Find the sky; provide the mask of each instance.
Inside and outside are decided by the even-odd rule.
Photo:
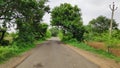
[[[120,0],[49,0],[49,2],[47,3],[50,7],[52,9],[56,6],[58,6],[63,3],[69,3],[73,5],[73,6],[76,5],[81,9],[82,16],[83,20],[84,23],[82,24],[86,25],[90,22],[89,21],[93,19],[94,18],[96,18],[101,15],[108,17],[106,18],[111,18],[111,11],[109,7],[109,5],[113,3],[114,1],[117,8],[118,6],[118,8],[115,12],[114,18],[116,22],[120,24],[120,5]],[[49,24],[50,24],[50,14],[45,14],[44,19],[43,17],[43,21]],[[120,27],[120,26],[119,24],[119,29]]]

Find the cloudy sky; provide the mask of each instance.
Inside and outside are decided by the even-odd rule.
[[[74,6],[75,5],[79,5],[77,6],[81,9],[83,21],[86,26],[91,19],[92,21],[92,19],[97,17],[101,15],[105,16],[109,18],[111,18],[111,11],[109,7],[109,5],[113,3],[114,1],[115,3],[118,8],[115,12],[114,18],[118,24],[119,22],[120,24],[120,0],[49,0],[49,2],[47,3],[50,7],[51,8],[53,9],[55,6],[58,6],[62,3],[69,3],[73,5]],[[45,21],[43,22],[50,23],[50,14],[46,14],[43,19]]]

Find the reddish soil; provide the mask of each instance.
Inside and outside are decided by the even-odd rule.
[[[117,56],[120,56],[120,48],[112,48],[110,49],[111,53],[112,53]]]
[[[107,50],[106,49],[105,44],[102,42],[87,42],[87,44],[97,49]]]
[[[83,56],[87,59],[91,61],[100,66],[100,68],[120,68],[120,63],[116,63],[115,61],[110,59],[104,58],[102,56],[94,54],[90,52],[82,50],[72,46],[67,45],[67,47],[69,47],[79,54]]]
[[[107,49],[107,48],[103,42],[87,42],[88,45],[93,47],[97,49],[101,49],[106,51]],[[120,57],[120,48],[110,48],[110,52],[114,54],[115,55]]]

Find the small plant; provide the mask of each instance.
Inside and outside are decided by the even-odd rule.
[[[118,42],[118,39],[114,38],[109,38],[109,39],[105,41],[107,48],[107,50],[110,54],[110,48],[112,48],[117,47],[117,46],[120,42]]]
[[[62,31],[59,31],[58,36],[60,39],[61,41],[63,39],[63,35]]]
[[[0,63],[1,63],[5,61],[16,54],[17,53],[15,53],[13,48],[5,47],[0,47]]]
[[[46,35],[46,36],[44,37],[49,38],[51,37],[51,33],[50,30],[47,30]]]

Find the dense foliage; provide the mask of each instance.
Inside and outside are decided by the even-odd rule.
[[[60,30],[56,27],[53,27],[49,29],[52,35],[52,36],[56,37],[58,35],[59,31]]]
[[[34,35],[35,35],[35,39],[39,39],[45,37],[46,31],[47,33],[48,25],[44,23],[40,23],[42,24],[38,24],[35,28]]]
[[[73,6],[71,4],[65,3],[55,7],[51,12],[51,22],[52,28],[48,29],[48,25],[44,23],[42,23],[42,19],[45,13],[48,12],[49,14],[50,10],[49,6],[45,5],[48,0],[0,0],[0,63],[5,60],[11,57],[21,53],[25,51],[30,49],[30,48],[34,47],[34,42],[37,40],[43,40],[47,37],[56,36],[58,35],[65,43],[65,41],[74,44],[74,41],[77,47],[83,48],[87,50],[89,49],[89,50],[99,51],[90,47],[90,48],[86,45],[81,44],[77,41],[83,41],[83,39],[89,41],[91,41],[104,42],[108,47],[109,50],[109,47],[113,47],[115,45],[119,44],[120,40],[120,30],[117,28],[118,24],[113,19],[113,26],[112,37],[110,38],[108,34],[110,23],[110,19],[103,16],[100,16],[95,19],[91,20],[87,26],[83,26],[82,16],[80,8],[79,9],[77,5]],[[14,27],[15,27],[16,33],[6,34],[7,30]],[[4,46],[6,45],[12,45],[10,46]],[[105,52],[104,54],[106,54]]]
[[[85,35],[85,40],[90,41],[103,42],[106,46],[107,47],[106,51],[110,52],[110,48],[118,47],[120,40],[120,38],[118,34],[120,34],[120,30],[118,29],[118,25],[115,21],[114,19],[113,21],[113,25],[112,30],[113,28],[112,32],[112,36],[109,35],[110,22],[111,20],[110,19],[105,17],[106,16],[100,16],[95,19],[91,20],[87,26],[85,27],[87,32],[88,33],[85,33],[84,37]]]
[[[62,33],[63,33],[65,38],[67,39],[71,38],[75,38],[80,41],[83,40],[84,29],[82,20],[81,15],[80,9],[76,6],[72,6],[71,4],[63,3],[65,4],[61,4],[61,5],[54,8],[51,13],[51,20],[52,18],[51,23],[52,26],[56,26],[61,29],[62,29]],[[66,36],[68,37],[65,37]]]
[[[0,0],[0,63],[4,61],[13,56],[16,56],[16,54],[19,54],[34,47],[35,45],[35,41],[40,39],[40,41],[44,39],[43,38],[45,39],[46,35],[48,37],[50,37],[50,32],[48,32],[47,27],[48,29],[48,25],[44,23],[41,23],[43,17],[46,12],[49,12],[49,6],[45,5],[47,1],[48,0]],[[17,33],[8,34],[6,35],[7,30],[11,29],[9,28],[15,28],[16,32]],[[10,45],[4,47],[3,44],[6,45]],[[10,44],[7,43],[10,42]]]
[[[16,30],[18,31],[18,36],[16,40],[17,41],[19,41],[19,43],[22,42],[28,42],[32,43],[33,42],[35,37],[38,37],[38,32],[42,37],[44,32],[44,35],[48,26],[46,24],[46,26],[42,24],[41,26],[40,22],[42,21],[42,18],[46,11],[47,12],[49,11],[49,7],[44,4],[48,1],[46,0],[42,0],[38,1],[34,0],[13,0],[15,1],[11,0],[1,0],[0,3],[0,20],[4,21],[2,23],[2,27],[7,28],[13,27],[15,25],[17,26]],[[8,24],[10,25],[7,25]]]
[[[90,27],[91,25],[92,31],[99,33],[102,33],[109,30],[110,26],[110,23],[111,19],[107,18],[104,16],[101,16],[97,17],[97,18],[90,21],[89,23]],[[118,25],[115,21],[114,19],[113,21],[113,25],[112,29],[117,29]]]

